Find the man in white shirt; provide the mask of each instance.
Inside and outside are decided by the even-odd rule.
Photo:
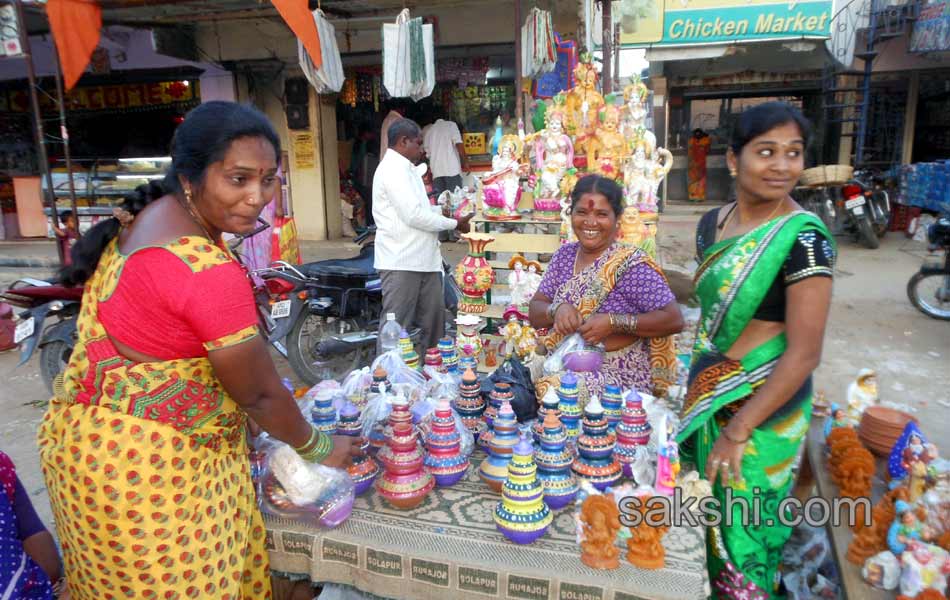
[[[462,186],[462,171],[468,171],[468,164],[460,131],[455,122],[438,118],[432,125],[428,127],[424,137],[424,150],[428,157],[433,179],[433,191],[440,193],[446,190],[452,190]]]
[[[421,175],[415,167],[423,158],[421,131],[416,123],[406,118],[395,122],[387,131],[389,147],[376,171],[373,183],[373,213],[377,228],[375,243],[375,266],[381,277],[383,300],[383,314],[394,313],[398,322],[407,329],[415,326],[421,329],[419,340],[424,349],[435,347],[444,332],[444,304],[442,290],[442,262],[438,232],[457,229],[463,233],[469,230],[470,216],[458,220],[445,217],[429,201]]]

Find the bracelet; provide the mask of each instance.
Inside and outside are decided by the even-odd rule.
[[[734,444],[744,444],[748,442],[751,437],[751,433],[743,440],[737,440],[730,436],[727,432],[727,428],[725,427],[720,430],[720,431],[723,436],[730,442]]]
[[[330,455],[334,447],[332,438],[325,433],[319,432],[317,436],[317,441],[311,450],[303,452],[298,452],[299,456],[306,461],[311,462],[321,462]]]
[[[298,447],[291,447],[299,454],[304,453],[307,449],[316,444],[320,432],[316,428],[311,426],[311,432],[310,436],[306,442],[302,445]]]
[[[549,306],[546,312],[548,317],[553,321],[556,316],[557,310],[562,306],[563,302],[552,302]]]
[[[633,335],[637,333],[638,325],[638,320],[637,315],[623,314],[616,314],[612,313],[608,315],[612,329],[616,332]]]

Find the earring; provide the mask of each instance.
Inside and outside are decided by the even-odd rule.
[[[190,188],[185,188],[184,190],[184,194],[187,202],[190,204],[192,203],[192,192]]]
[[[737,170],[735,169],[731,169],[729,170],[731,178],[736,178],[737,174]]]

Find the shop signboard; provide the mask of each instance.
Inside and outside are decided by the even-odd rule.
[[[623,47],[672,47],[736,42],[810,38],[823,39],[830,38],[833,0],[623,0],[613,4],[613,16],[620,26],[620,42]]]
[[[199,98],[196,81],[171,81],[134,84],[126,84],[76,87],[66,94],[65,100],[67,110],[72,111],[116,110],[132,110],[145,107],[168,105],[193,101]],[[27,89],[0,92],[9,96],[8,110],[14,112],[26,112],[31,108]],[[39,98],[41,111],[53,111],[57,109],[54,99],[46,94],[41,94]]]
[[[915,23],[909,46],[910,52],[937,52],[950,50],[950,1],[944,0],[932,0],[921,7],[918,19]]]
[[[466,155],[481,155],[487,153],[486,146],[486,137],[485,133],[465,133],[463,136],[463,145]]]

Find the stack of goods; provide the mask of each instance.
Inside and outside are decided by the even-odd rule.
[[[601,401],[608,424],[610,432],[614,434],[617,424],[622,420],[622,410],[624,402],[621,389],[618,385],[608,384],[605,387],[603,396]]]
[[[557,393],[559,400],[559,408],[561,420],[565,427],[570,443],[574,441],[580,433],[580,423],[582,412],[579,403],[578,378],[573,372],[567,372],[561,378]]]
[[[622,414],[622,421],[616,428],[616,445],[614,453],[623,468],[623,472],[626,477],[633,477],[632,466],[636,457],[636,450],[638,446],[645,446],[649,443],[652,430],[645,410],[642,405],[642,399],[636,391],[632,391],[627,397]]]
[[[514,396],[509,383],[503,382],[497,382],[489,397],[489,402],[488,406],[484,412],[483,417],[485,424],[485,431],[479,436],[478,445],[487,450],[491,442],[494,432],[494,421],[502,405],[506,402],[510,403]]]
[[[901,170],[900,191],[901,203],[937,212],[946,212],[950,203],[950,161],[941,161],[926,163],[917,163],[905,166]]]
[[[615,435],[609,432],[603,409],[597,396],[593,396],[584,411],[583,432],[577,440],[578,455],[571,467],[578,480],[590,482],[596,489],[601,491],[616,484],[622,477],[622,468],[620,462],[613,456],[615,445]]]
[[[507,477],[508,465],[511,459],[513,448],[519,441],[516,417],[510,403],[505,400],[494,421],[494,430],[488,450],[489,455],[482,463],[480,467],[480,478],[496,492],[500,492],[503,484]]]
[[[830,450],[829,471],[833,480],[838,485],[841,497],[856,498],[869,497],[871,493],[871,481],[876,469],[874,457],[861,443],[856,432],[852,428],[840,427],[831,430],[827,439],[827,443]],[[864,516],[860,511],[855,516],[855,520],[863,520]],[[860,503],[855,506],[864,506]]]
[[[413,370],[420,370],[420,365],[419,356],[413,346],[410,336],[406,330],[402,330],[400,335],[399,344],[399,348],[401,357],[406,366]]]
[[[400,509],[411,509],[421,504],[427,494],[434,488],[435,482],[432,476],[424,470],[424,462],[423,451],[413,424],[408,404],[402,397],[397,397],[392,406],[389,422],[392,433],[386,441],[386,446],[379,451],[378,458],[384,469],[383,476],[377,482],[377,488],[381,496],[393,506]]]
[[[905,487],[896,487],[885,494],[871,510],[871,526],[863,526],[864,518],[857,520],[862,526],[850,543],[846,556],[848,561],[857,565],[864,565],[865,561],[872,556],[887,549],[887,543],[888,531],[896,516],[896,509],[895,504],[898,500],[907,501],[908,491]]]
[[[914,417],[906,413],[884,406],[870,406],[864,410],[861,415],[858,430],[859,439],[866,447],[879,456],[888,456],[909,422],[916,421]]]
[[[474,436],[478,437],[486,427],[482,417],[486,409],[486,403],[481,394],[481,388],[477,376],[473,370],[469,369],[464,373],[460,387],[460,395],[454,402],[455,409],[461,418],[464,425]]]
[[[558,406],[560,401],[557,395],[553,389],[549,389],[543,396],[541,405],[538,410],[536,421],[532,428],[535,443],[540,443],[541,437],[544,431],[547,414],[551,413],[560,418],[560,412]],[[557,421],[560,423],[560,419]]]
[[[441,487],[451,486],[463,478],[469,466],[469,458],[460,452],[460,436],[448,401],[442,399],[436,409],[431,425],[431,430],[427,437],[428,454],[425,459],[424,463],[429,473],[434,476],[436,484]]]
[[[335,434],[337,430],[337,418],[336,411],[333,405],[334,393],[330,390],[322,390],[316,394],[313,402],[313,406],[311,410],[310,419],[316,429],[329,435]]]
[[[438,341],[438,348],[442,358],[442,365],[444,372],[452,374],[458,373],[458,357],[456,351],[455,343],[453,339],[449,337],[444,337]]]
[[[573,502],[577,495],[578,486],[571,469],[573,458],[566,446],[567,434],[556,412],[548,412],[544,418],[542,431],[539,441],[539,446],[535,453],[535,459],[538,469],[538,478],[541,482],[544,492],[544,500],[551,509],[559,509]]]
[[[543,535],[552,521],[553,516],[548,506],[544,503],[542,486],[537,477],[537,469],[533,457],[533,448],[527,433],[513,449],[513,455],[508,467],[507,477],[502,488],[502,499],[498,504],[494,512],[494,518],[497,529],[513,542],[527,545]]]

